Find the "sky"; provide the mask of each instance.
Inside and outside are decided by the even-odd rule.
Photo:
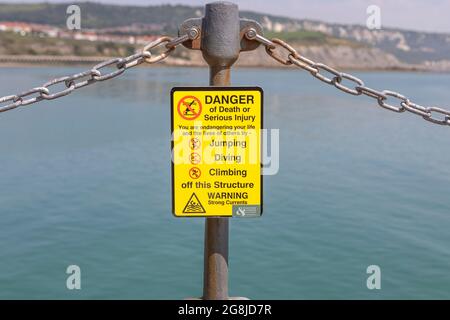
[[[348,24],[360,24],[365,25],[368,16],[366,12],[369,5],[378,5],[381,10],[381,26],[424,31],[441,32],[450,32],[450,0],[233,0],[232,2],[237,3],[241,9],[274,14],[297,18],[303,18]],[[152,5],[159,4],[181,4],[197,6],[214,1],[192,0],[95,0],[95,2],[118,4]],[[77,1],[63,0],[0,0],[0,2],[28,3],[35,2],[72,3]]]

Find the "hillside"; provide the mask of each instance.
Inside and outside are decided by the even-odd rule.
[[[123,56],[133,54],[137,47],[130,45],[117,44],[109,42],[94,42],[88,41],[67,39],[49,38],[29,35],[23,36],[9,32],[0,32],[0,55],[51,55],[60,56],[64,55],[81,56]]]
[[[450,34],[426,33],[386,28],[378,31],[367,30],[366,26],[334,24],[302,19],[295,19],[248,11],[241,11],[241,17],[255,19],[263,25],[267,36],[277,36],[292,42],[297,46],[312,48],[318,57],[327,56],[331,59],[337,59],[331,64],[342,65],[340,57],[327,51],[329,47],[340,48],[339,52],[344,52],[347,56],[341,58],[350,60],[359,56],[352,54],[350,48],[358,49],[362,55],[368,57],[377,55],[380,62],[385,58],[392,63],[395,59],[399,64],[409,64],[415,67],[435,65],[444,66],[449,65],[450,57]],[[185,19],[202,15],[203,8],[178,5],[142,6],[127,6],[107,5],[89,2],[78,3],[82,10],[82,29],[97,29],[119,34],[125,32],[139,34],[176,34],[178,26]],[[66,22],[66,12],[67,4],[50,4],[46,3],[32,4],[8,4],[2,3],[0,7],[0,21],[19,21],[64,27]],[[101,54],[101,50],[96,53]]]

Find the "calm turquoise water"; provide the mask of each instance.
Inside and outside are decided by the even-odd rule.
[[[232,220],[230,242],[230,294],[259,299],[333,299],[450,298],[450,128],[431,125],[413,115],[392,113],[375,106],[371,99],[347,96],[298,71],[242,69],[234,71],[233,82],[237,85],[258,85],[265,89],[265,127],[280,128],[280,172],[265,179],[265,213],[261,219]],[[96,298],[179,299],[202,294],[203,219],[176,219],[171,215],[170,178],[170,121],[169,90],[174,86],[207,84],[208,71],[204,69],[143,68],[106,83],[97,84],[62,99],[2,114],[0,123],[0,298],[52,298],[63,299]],[[395,89],[416,98],[417,102],[450,106],[450,75],[402,73],[359,73],[371,87]],[[2,68],[0,75],[0,96],[36,86],[52,77],[81,71],[85,68],[45,67],[39,68]],[[66,290],[66,266],[78,264],[82,272],[82,291]],[[369,291],[366,287],[366,267],[373,264],[380,265],[382,273],[382,290]]]

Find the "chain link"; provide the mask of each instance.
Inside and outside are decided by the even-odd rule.
[[[256,41],[264,45],[269,56],[283,65],[294,65],[309,72],[314,77],[346,93],[357,96],[362,95],[375,99],[380,107],[399,113],[407,111],[420,116],[427,121],[441,125],[450,125],[450,111],[437,107],[425,107],[413,102],[405,96],[397,92],[388,90],[379,91],[366,86],[362,80],[350,74],[341,72],[323,63],[317,63],[299,54],[292,46],[280,39],[269,40],[260,35],[253,29],[249,29],[245,34],[247,39]],[[127,70],[143,63],[153,64],[166,59],[174,50],[177,46],[189,40],[193,40],[199,36],[199,30],[194,27],[185,34],[176,38],[161,37],[148,44],[139,52],[124,58],[114,58],[98,64],[89,70],[79,73],[54,79],[47,82],[43,85],[18,94],[0,97],[0,105],[8,103],[0,108],[0,113],[36,103],[43,100],[53,100],[67,95],[78,89],[94,83],[109,80],[122,74]],[[62,90],[51,93],[49,87],[62,83],[66,87]],[[155,56],[151,53],[153,49],[164,46],[165,50]],[[399,100],[399,105],[393,105],[388,102],[389,97]],[[102,69],[113,67],[112,71],[108,73],[102,73]],[[355,85],[347,86],[343,83],[344,79]],[[277,53],[277,49],[284,49],[284,54]],[[325,72],[331,75],[326,77]]]
[[[294,65],[309,72],[316,78],[346,93],[357,96],[364,95],[376,100],[379,106],[388,110],[399,113],[407,111],[413,114],[421,116],[425,120],[435,124],[450,126],[450,111],[437,107],[425,107],[413,102],[405,96],[397,92],[388,90],[379,91],[366,86],[362,80],[357,77],[350,74],[341,72],[323,63],[317,63],[299,54],[292,46],[280,39],[276,39],[269,40],[261,35],[257,34],[256,30],[251,28],[245,34],[247,39],[256,41],[264,45],[269,56],[278,62],[284,65]],[[399,105],[394,105],[388,102],[389,98],[394,98],[399,101]],[[350,87],[343,84],[344,79],[355,85]],[[283,50],[285,54],[276,53]],[[326,77],[325,72],[331,75]]]
[[[33,88],[22,93],[0,97],[0,113],[15,109],[22,106],[30,105],[43,100],[53,100],[67,95],[80,88],[82,88],[97,82],[105,81],[116,77],[122,74],[127,70],[143,63],[151,64],[156,63],[165,59],[174,51],[176,47],[186,41],[195,39],[200,34],[196,28],[191,28],[187,34],[174,38],[163,36],[148,44],[139,52],[124,58],[114,58],[100,63],[96,65],[89,70],[79,73],[54,79],[47,82],[40,87]],[[64,88],[59,91],[51,93],[49,88],[59,84],[63,84]],[[166,47],[162,52],[154,56],[151,51],[162,46]],[[103,73],[104,69],[113,67],[112,71]],[[1,106],[7,102],[8,104]]]

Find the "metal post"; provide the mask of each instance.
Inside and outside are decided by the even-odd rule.
[[[185,20],[179,27],[179,36],[188,35],[194,30],[202,36],[193,38],[182,43],[186,48],[194,50],[201,50],[204,58],[210,68],[210,86],[230,86],[230,68],[238,58],[241,51],[252,51],[259,46],[259,42],[247,39],[244,35],[248,30],[253,29],[259,34],[263,33],[261,25],[253,20],[239,18],[239,10],[237,5],[229,2],[219,1],[205,5],[205,14],[203,18],[193,18]],[[246,298],[230,298],[228,294],[228,250],[229,222],[228,218],[207,218],[205,222],[204,269],[203,299],[208,300],[241,299]]]
[[[240,23],[238,6],[232,3],[226,2],[214,2],[206,5],[202,26],[202,34],[201,45],[203,56],[210,67],[210,86],[230,86],[230,70],[233,63],[237,60],[240,50]],[[208,300],[224,300],[229,298],[228,291],[228,254],[229,222],[228,218],[206,218],[205,225],[204,262],[204,276],[203,299]]]

